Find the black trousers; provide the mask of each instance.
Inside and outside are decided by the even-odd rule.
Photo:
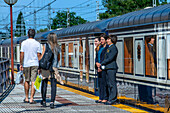
[[[108,93],[106,79],[106,71],[101,71],[103,72],[99,72],[98,75],[98,81],[99,95],[99,99],[102,100],[108,100]]]
[[[106,70],[106,79],[108,87],[108,90],[109,94],[108,101],[113,102],[115,102],[117,99],[117,89],[116,74],[117,70]]]
[[[54,75],[53,75],[50,80],[51,82],[51,102],[54,102],[55,101],[56,91],[56,83],[57,83],[55,78]],[[43,102],[44,101],[46,101],[47,85],[48,83],[48,78],[44,79],[42,81],[41,93]]]

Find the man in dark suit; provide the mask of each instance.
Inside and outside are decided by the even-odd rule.
[[[111,36],[107,39],[107,43],[109,46],[109,48],[108,48],[106,53],[105,56],[104,60],[101,63],[101,68],[104,70],[106,70],[106,79],[108,87],[109,94],[108,101],[104,104],[108,105],[115,104],[117,100],[117,87],[116,78],[116,74],[118,67],[116,62],[118,51],[116,46],[115,45],[117,41],[117,36],[113,35],[115,36]]]

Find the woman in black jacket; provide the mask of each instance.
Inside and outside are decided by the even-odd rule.
[[[109,46],[109,48],[108,48],[106,53],[105,56],[104,60],[101,63],[101,68],[106,70],[106,79],[108,87],[109,94],[108,101],[104,104],[109,105],[114,104],[117,100],[117,89],[116,78],[116,74],[118,67],[116,62],[118,51],[116,46],[115,45],[117,41],[117,36],[113,35],[115,36],[111,36],[107,39],[107,43]]]
[[[102,71],[99,65],[100,65],[100,63],[104,60],[104,56],[108,47],[108,45],[106,43],[107,36],[103,34],[100,36],[100,42],[101,44],[98,51],[96,55],[96,65],[98,72],[98,80],[99,96],[99,100],[94,101],[97,103],[105,103],[107,100],[108,99],[107,92],[106,76],[106,72],[104,70]]]

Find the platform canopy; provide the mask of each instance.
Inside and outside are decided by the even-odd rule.
[[[170,22],[170,4],[165,4],[167,5],[162,5],[157,7],[151,8],[149,8],[133,12],[128,13],[114,18],[113,17],[112,21],[110,21],[107,27],[107,30],[113,30],[117,29],[133,27],[147,25],[155,24],[157,23]]]

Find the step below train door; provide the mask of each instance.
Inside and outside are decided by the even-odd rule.
[[[135,37],[135,42],[134,49],[135,53],[134,51],[134,58],[135,56],[134,60],[135,58],[134,64],[135,62],[135,75],[144,76],[144,42],[143,37]]]

